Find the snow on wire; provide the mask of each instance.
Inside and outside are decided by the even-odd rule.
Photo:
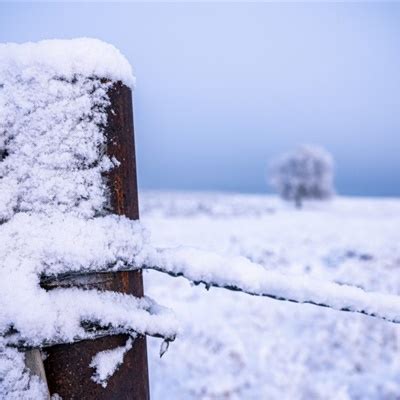
[[[148,260],[146,265],[141,267],[160,271],[176,277],[181,276],[196,284],[204,284],[206,288],[217,287],[246,293],[251,295],[268,297],[273,299],[298,303],[311,304],[336,310],[354,312],[396,323],[400,323],[400,297],[395,295],[372,292],[368,292],[358,287],[319,280],[304,276],[292,276],[278,272],[269,270],[243,257],[229,257],[206,251],[185,247],[173,249],[158,249]]]
[[[146,249],[146,254],[143,253],[139,264],[124,265],[113,269],[124,271],[140,269],[154,270],[175,277],[183,277],[196,285],[203,284],[208,290],[212,287],[221,288],[245,293],[249,295],[267,297],[277,300],[314,305],[340,311],[344,311],[358,313],[395,323],[400,323],[400,297],[396,295],[374,292],[369,292],[359,287],[320,280],[303,275],[290,275],[270,270],[241,256],[227,256],[208,251],[187,247],[156,249],[149,245]],[[45,286],[52,286],[55,282],[72,280],[77,273],[70,272],[59,276],[42,276],[42,281]],[[107,272],[109,269],[100,269],[95,272]]]

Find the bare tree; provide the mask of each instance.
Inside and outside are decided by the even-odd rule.
[[[291,152],[284,154],[274,161],[271,166],[271,177],[270,182],[284,200],[294,201],[297,207],[301,209],[304,199],[318,199],[322,200],[330,197],[334,194],[333,179],[333,161],[332,157],[327,151],[320,147],[316,146],[303,145]]]

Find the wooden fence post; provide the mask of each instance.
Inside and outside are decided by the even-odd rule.
[[[46,349],[47,357],[44,363],[50,394],[58,393],[64,400],[73,399],[83,400],[88,399],[121,399],[144,400],[149,399],[149,389],[146,338],[141,336],[135,339],[133,347],[124,357],[124,362],[109,380],[106,389],[92,381],[93,369],[89,367],[92,357],[100,351],[126,345],[127,335],[105,337],[93,340],[87,340],[72,344],[57,345]],[[132,94],[129,88],[120,82],[114,82],[108,92],[111,103],[107,111],[108,122],[105,131],[107,143],[106,151],[109,156],[117,159],[121,163],[106,175],[110,194],[110,211],[119,215],[124,215],[131,219],[139,219],[139,214],[135,154],[132,102]],[[90,278],[84,277],[75,279],[73,286],[85,288],[96,288],[102,290],[110,290],[132,294],[138,297],[143,296],[143,280],[141,271],[133,271],[105,274],[92,274]]]

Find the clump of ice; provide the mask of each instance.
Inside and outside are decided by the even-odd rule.
[[[111,376],[116,372],[119,367],[123,362],[124,355],[132,348],[134,338],[133,340],[130,336],[124,346],[121,346],[111,350],[107,350],[97,353],[92,359],[90,365],[95,371],[92,377],[92,380],[97,383],[102,385],[104,388],[107,387],[108,381]]]

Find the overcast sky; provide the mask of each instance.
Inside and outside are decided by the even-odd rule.
[[[333,154],[336,164],[336,183],[339,193],[351,195],[400,196],[400,3],[310,3],[306,4],[226,3],[119,3],[72,3],[68,4],[0,3],[0,41],[24,42],[50,38],[96,37],[116,45],[133,65],[138,80],[134,95],[139,182],[141,188],[157,188],[262,192],[269,191],[266,182],[267,165],[271,158],[302,143],[320,144]]]

